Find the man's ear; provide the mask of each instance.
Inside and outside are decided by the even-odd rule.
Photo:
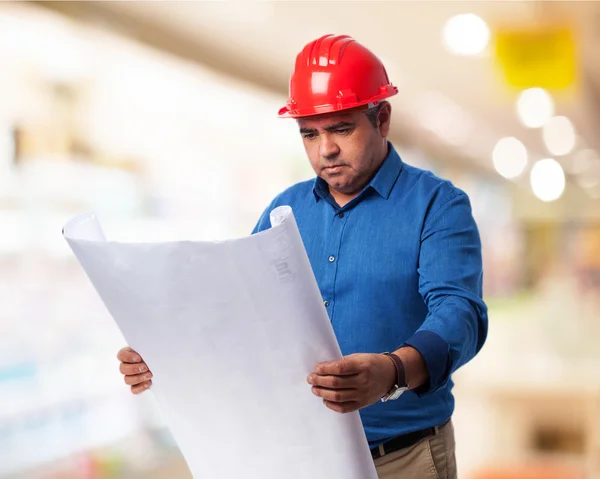
[[[377,121],[378,127],[381,133],[382,137],[387,137],[389,133],[391,122],[391,106],[389,102],[385,101],[382,103],[378,113]]]

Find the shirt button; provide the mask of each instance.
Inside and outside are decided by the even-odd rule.
[[[329,259],[329,262],[333,262],[335,261],[335,257],[333,256],[331,256],[327,259]]]
[[[340,212],[338,215],[339,218],[343,218],[344,216],[344,212]]]
[[[323,302],[324,306],[327,307],[329,306],[329,302],[330,301],[326,300],[324,301]]]

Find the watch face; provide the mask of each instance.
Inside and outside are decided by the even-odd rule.
[[[395,389],[397,390],[390,396],[391,401],[397,399],[405,392],[407,388],[406,387],[402,387],[402,388]]]
[[[408,388],[406,387],[399,387],[395,386],[395,389],[391,392],[387,394],[382,398],[381,399],[382,402],[386,402],[390,400],[395,400],[399,398]]]

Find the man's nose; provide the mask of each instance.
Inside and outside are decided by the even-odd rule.
[[[330,135],[322,135],[320,143],[319,152],[321,157],[326,159],[330,159],[334,158],[338,156],[340,152],[340,148],[334,140]]]

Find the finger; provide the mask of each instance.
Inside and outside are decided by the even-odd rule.
[[[132,393],[137,395],[142,393],[150,388],[152,384],[152,381],[148,381],[138,385],[132,386],[131,389]]]
[[[148,373],[133,375],[128,375],[124,377],[124,380],[126,384],[132,386],[137,385],[150,380],[153,376],[151,372],[146,372]]]
[[[341,403],[331,402],[324,399],[324,404],[330,409],[337,412],[342,414],[352,412],[360,409],[360,404],[357,402],[351,402]]]
[[[318,386],[330,389],[356,389],[361,386],[360,375],[336,376],[322,376],[315,374],[310,374],[306,381],[314,386]]]
[[[147,372],[149,370],[147,365],[144,362],[132,364],[126,363],[120,363],[120,370],[121,374],[129,376],[129,375],[133,375]]]
[[[118,352],[117,359],[122,362],[127,363],[138,363],[142,361],[142,359],[139,354],[135,351],[128,347],[124,347]]]
[[[337,403],[343,403],[358,400],[358,391],[355,389],[329,389],[317,387],[313,387],[312,392],[317,396],[321,397],[326,400]]]
[[[360,370],[360,363],[356,360],[350,357],[342,358],[344,359],[318,364],[315,369],[315,373],[319,375],[333,375],[338,376],[359,374]]]

